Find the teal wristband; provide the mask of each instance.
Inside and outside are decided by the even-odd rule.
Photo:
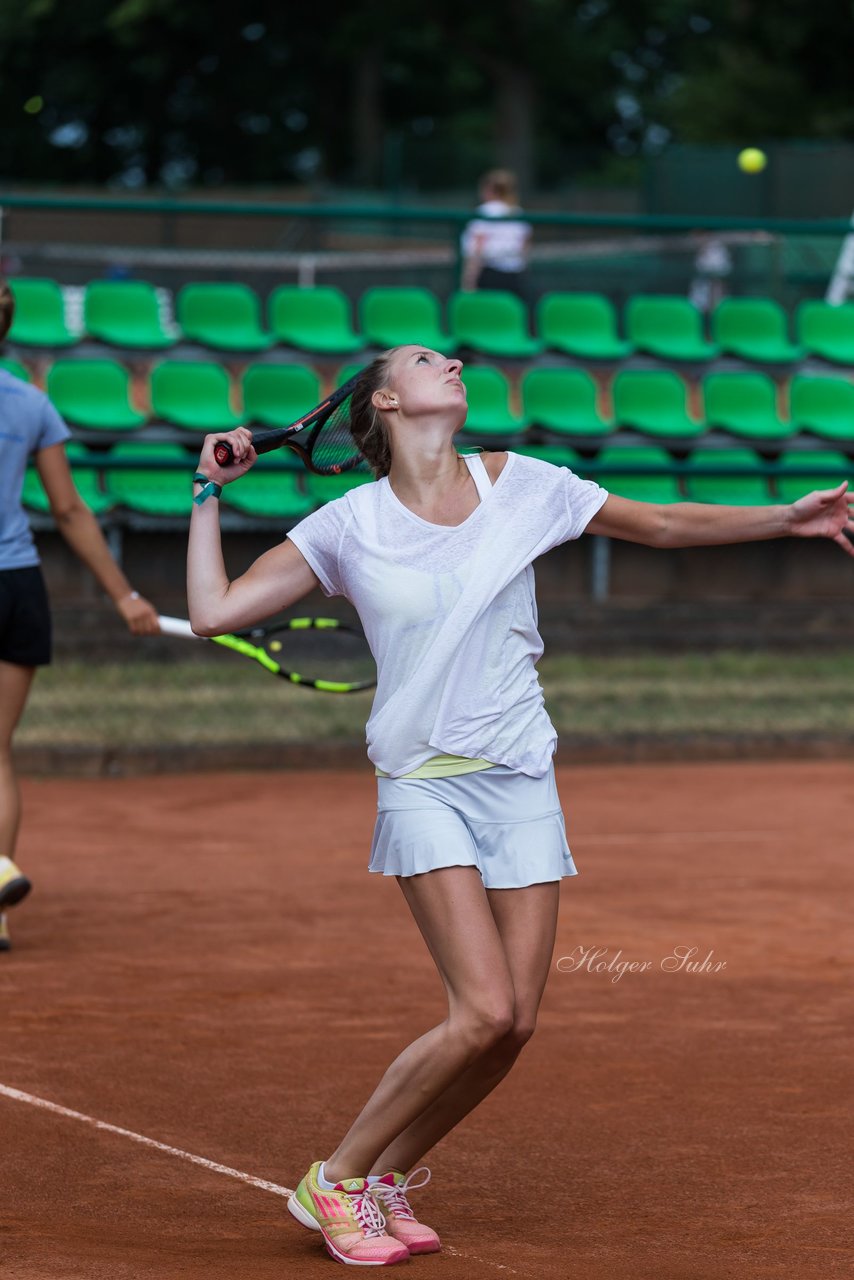
[[[210,497],[214,497],[219,498],[223,487],[217,484],[201,473],[198,472],[193,475],[193,482],[202,484],[204,486],[199,493],[193,499],[194,505],[201,505]]]

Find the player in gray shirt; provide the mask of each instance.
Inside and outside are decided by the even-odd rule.
[[[21,498],[26,466],[32,459],[43,483],[57,527],[80,560],[91,570],[134,635],[159,632],[158,614],[152,605],[135,592],[111,554],[96,519],[75,488],[64,445],[70,434],[60,415],[42,392],[0,369],[0,586],[0,950],[10,949],[4,909],[19,902],[32,887],[13,860],[20,815],[20,796],[11,756],[12,737],[25,706],[36,668],[51,661],[50,613],[37,550]],[[8,285],[0,280],[0,343],[4,340],[13,320],[14,300]]]

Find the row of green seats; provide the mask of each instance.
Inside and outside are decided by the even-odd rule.
[[[655,502],[691,501],[752,505],[793,501],[811,489],[829,487],[854,474],[854,464],[841,453],[802,450],[785,453],[779,463],[780,473],[771,478],[764,473],[764,461],[751,449],[695,449],[680,468],[663,448],[608,447],[589,460],[570,449],[535,445],[518,451],[570,468],[581,475],[594,474],[610,492],[632,499]],[[114,446],[96,469],[92,453],[76,441],[67,446],[78,489],[93,510],[102,515],[120,507],[145,516],[185,518],[190,510],[189,474],[193,460],[180,445],[129,442]],[[243,515],[293,522],[356,486],[371,482],[370,474],[358,473],[334,477],[316,477],[305,471],[296,460],[290,470],[282,470],[282,456],[264,455],[253,470],[223,491],[223,501]],[[49,505],[34,468],[28,469],[22,498],[28,509],[46,513]]]
[[[67,447],[77,488],[92,510],[101,515],[123,507],[137,514],[173,518],[189,516],[192,494],[190,480],[196,458],[179,444],[152,442],[123,442],[96,456],[81,443],[72,440]],[[371,480],[370,473],[360,472],[331,477],[318,477],[306,471],[295,455],[286,450],[261,456],[253,470],[223,491],[223,502],[244,515],[295,521],[352,488]],[[23,504],[34,512],[47,513],[49,503],[34,466],[26,471],[23,493]]]
[[[352,306],[345,293],[334,287],[279,286],[268,297],[266,329],[259,297],[250,287],[236,283],[187,285],[177,293],[175,322],[169,322],[155,287],[143,281],[89,283],[84,292],[82,332],[74,332],[67,324],[62,289],[51,279],[20,278],[10,281],[17,305],[9,340],[18,344],[52,347],[70,346],[85,336],[125,348],[140,350],[165,350],[183,340],[199,342],[221,351],[260,352],[280,343],[321,354],[343,354],[359,351],[374,342],[389,346],[372,331],[357,332],[353,326]],[[451,350],[455,344],[438,323],[439,305],[435,296],[424,290],[394,290],[395,295],[417,294],[429,313],[429,323],[425,328],[423,316],[415,340]],[[377,299],[367,312],[373,317]]]
[[[631,297],[624,310],[625,337],[619,334],[616,308],[604,294],[552,292],[539,299],[534,314],[536,336],[531,336],[528,309],[516,295],[502,291],[457,292],[449,298],[446,328],[439,299],[429,290],[417,288],[372,288],[361,295],[357,331],[349,299],[338,288],[282,286],[270,293],[265,329],[261,302],[255,291],[238,283],[186,285],[176,296],[177,323],[167,323],[155,287],[143,281],[90,283],[84,294],[83,333],[74,333],[67,325],[61,287],[51,279],[20,278],[11,282],[17,305],[10,339],[18,344],[51,347],[69,346],[86,336],[129,349],[164,350],[185,338],[223,351],[259,352],[280,343],[319,354],[339,354],[415,342],[450,355],[462,347],[498,357],[530,358],[549,348],[583,359],[622,360],[636,352],[676,361],[703,362],[724,354],[750,361],[786,365],[811,355],[837,363],[854,363],[854,303],[834,307],[817,300],[804,301],[797,309],[793,342],[786,311],[771,299],[725,298],[713,312],[708,337],[703,316],[686,298],[654,295]]]
[[[804,431],[832,441],[854,443],[854,384],[846,379],[797,375],[789,382],[789,417],[780,416],[776,383],[764,373],[710,373],[699,384],[700,418],[690,414],[690,387],[677,373],[667,370],[626,370],[618,372],[611,383],[612,414],[601,411],[596,381],[585,370],[537,369],[526,373],[521,380],[522,412],[512,409],[510,386],[499,370],[485,366],[463,370],[470,403],[465,432],[493,437],[504,434],[512,437],[532,425],[551,434],[573,437],[605,436],[620,428],[662,438],[691,439],[715,429],[753,440],[781,440]]]
[[[640,501],[666,503],[686,500],[737,505],[760,505],[792,502],[812,489],[833,487],[843,479],[854,477],[854,463],[843,454],[829,451],[793,450],[782,455],[777,464],[780,472],[772,477],[766,474],[767,464],[755,451],[745,448],[695,449],[687,457],[683,465],[675,464],[671,455],[662,447],[606,447],[588,461],[571,449],[551,446],[524,446],[517,451],[535,456],[597,479],[612,494]]]
[[[515,408],[513,390],[503,372],[490,366],[470,366],[463,369],[469,404],[466,430],[470,435],[516,438],[532,427],[568,437],[608,435],[620,426],[651,436],[692,438],[712,428],[750,439],[782,439],[803,431],[831,441],[854,442],[854,383],[842,378],[795,375],[789,385],[789,417],[780,416],[775,382],[763,373],[712,373],[700,382],[701,418],[689,413],[690,388],[677,373],[667,370],[622,370],[612,380],[613,413],[603,411],[597,381],[585,371],[563,368],[535,368],[525,373],[520,382],[521,412]],[[132,405],[129,373],[115,361],[59,360],[49,370],[46,391],[62,415],[74,426],[114,432],[139,429],[151,419],[194,431],[226,430],[245,422],[268,427],[288,425],[321,400],[319,375],[306,365],[258,364],[247,368],[239,386],[239,409],[234,407],[233,387],[225,368],[215,363],[168,361],[153,368],[150,384],[151,415]],[[347,366],[338,374],[341,382],[360,366]]]

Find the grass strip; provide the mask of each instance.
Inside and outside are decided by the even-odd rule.
[[[87,745],[114,746],[186,745],[203,743],[292,742],[362,739],[373,694],[324,695],[288,686],[228,654],[214,653],[212,660],[88,664],[64,661],[40,672],[15,741],[30,746]],[[629,657],[554,656],[543,660],[539,667],[548,710],[559,732],[608,737],[617,733],[854,733],[854,653],[812,655],[718,652],[680,655],[643,654]]]

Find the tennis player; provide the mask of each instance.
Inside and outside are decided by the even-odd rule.
[[[510,290],[525,299],[527,295],[527,264],[532,226],[523,219],[519,202],[515,175],[510,170],[492,170],[481,178],[479,193],[481,201],[476,210],[476,217],[465,226],[461,238],[463,265],[461,287],[465,290]]]
[[[71,433],[45,394],[0,369],[0,439],[3,445],[3,464],[0,468],[0,951],[11,947],[4,909],[23,900],[32,885],[13,860],[20,817],[20,796],[11,753],[13,735],[24,709],[36,669],[51,662],[51,618],[39,558],[21,497],[27,463],[32,457],[47,494],[56,525],[72,549],[96,577],[133,633],[150,635],[159,631],[157,612],[136,592],[112,557],[97,521],[75,488],[63,445]],[[14,298],[7,284],[0,280],[0,344],[4,340],[13,320]]]
[[[452,441],[467,416],[460,361],[412,345],[389,350],[367,367],[351,401],[352,432],[378,479],[315,511],[233,582],[225,575],[218,519],[218,490],[248,470],[256,460],[248,430],[228,433],[236,461],[223,469],[214,462],[215,435],[206,438],[197,475],[187,564],[191,625],[202,636],[246,627],[292,604],[315,587],[353,601],[378,664],[378,686],[367,730],[368,752],[378,774],[378,811],[369,870],[396,878],[447,990],[447,1017],[398,1055],[334,1152],[311,1166],[289,1201],[290,1211],[306,1226],[319,1231],[333,1256],[346,1264],[382,1265],[441,1248],[437,1233],[416,1219],[406,1194],[430,1177],[412,1167],[498,1085],[532,1034],[553,952],[561,880],[577,873],[567,844],[552,762],[557,737],[545,711],[535,665],[540,655],[532,562],[551,548],[587,531],[663,548],[799,536],[834,538],[849,555],[853,522],[845,483],[787,506],[743,508],[682,503],[666,506],[624,500],[562,468],[512,452],[460,457]]]

